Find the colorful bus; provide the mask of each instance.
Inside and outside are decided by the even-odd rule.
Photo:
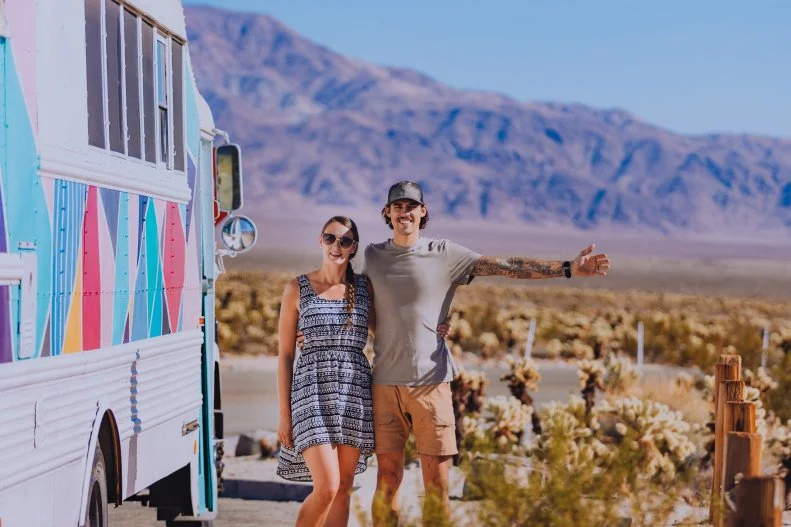
[[[222,419],[214,319],[214,283],[222,267],[221,256],[248,250],[256,240],[255,225],[235,212],[242,206],[240,151],[222,131],[216,130],[210,109],[197,90],[190,59],[183,6],[179,0],[0,0],[0,526],[9,527],[108,525],[107,507],[135,499],[157,509],[157,518],[173,525],[209,525],[217,512],[219,455],[222,451]],[[215,245],[216,224],[221,215],[227,215],[221,231],[226,250]]]

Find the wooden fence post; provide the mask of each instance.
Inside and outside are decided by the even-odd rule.
[[[715,448],[714,482],[713,503],[717,504],[712,513],[713,527],[723,527],[725,516],[721,505],[725,471],[725,443],[728,432],[732,431],[730,422],[725,420],[725,409],[728,402],[739,402],[743,400],[745,382],[740,380],[723,380],[719,386],[717,417],[718,427],[716,427]]]
[[[722,362],[714,365],[715,380],[714,389],[714,421],[715,425],[714,438],[714,450],[713,467],[712,490],[710,506],[710,518],[715,519],[715,511],[721,507],[721,503],[718,483],[721,478],[720,472],[722,467],[720,461],[723,456],[722,448],[723,450],[722,427],[723,423],[722,408],[725,404],[720,402],[721,396],[720,387],[724,381],[735,381],[740,378],[740,362],[738,368],[736,364]],[[725,357],[733,357],[724,355],[720,359],[724,361]],[[736,361],[731,358],[732,363]]]
[[[755,404],[751,402],[737,401],[728,401],[725,406],[724,418],[726,425],[730,430],[738,432],[743,432],[756,433],[756,428],[755,418],[756,412]]]
[[[735,365],[737,373],[737,378],[734,380],[741,380],[742,362],[742,358],[740,355],[732,354],[724,354],[720,356],[720,362],[722,363]]]
[[[761,460],[762,452],[762,436],[756,433],[740,432],[736,432],[732,431],[727,434],[726,441],[726,453],[724,470],[725,474],[724,479],[723,492],[728,493],[735,485],[735,476],[740,473],[744,476],[756,476],[760,475]]]
[[[781,527],[783,511],[785,503],[785,486],[782,479],[776,476],[754,476],[743,478],[735,488],[735,498],[736,510],[729,515],[728,527]]]

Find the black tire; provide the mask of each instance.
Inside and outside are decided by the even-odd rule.
[[[186,521],[182,522],[176,521],[166,521],[166,527],[212,527],[213,523],[212,521]]]
[[[85,527],[108,527],[108,495],[105,462],[101,448],[97,441],[92,467],[90,483],[88,489],[89,492],[86,513],[85,522]]]

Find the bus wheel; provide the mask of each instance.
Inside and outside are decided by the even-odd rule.
[[[97,441],[94,457],[89,488],[89,494],[88,507],[86,513],[85,525],[88,527],[108,527],[107,496],[107,487],[105,463],[102,451],[100,446]]]
[[[180,522],[176,521],[166,521],[166,527],[212,527],[213,523],[212,521],[184,521]]]

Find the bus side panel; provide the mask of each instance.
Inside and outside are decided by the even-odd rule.
[[[200,209],[197,193],[199,142],[197,118],[192,118],[187,162],[190,197],[188,202],[172,202],[39,173],[36,125],[37,95],[57,84],[46,80],[47,69],[36,67],[35,37],[0,38],[0,273],[23,254],[33,254],[34,291],[23,299],[21,284],[0,282],[0,431],[0,517],[4,525],[76,525],[86,464],[93,456],[87,451],[92,428],[98,425],[97,408],[102,405],[112,409],[118,420],[123,470],[122,491],[124,499],[188,464],[196,475],[206,442],[200,439],[205,423],[196,431],[189,425],[201,419],[201,365],[203,338],[198,322],[202,313]],[[28,58],[25,77],[16,67],[11,47],[34,42],[19,53]],[[33,342],[30,353],[22,353],[18,328],[30,325]],[[36,302],[32,316],[21,318],[20,304],[33,296]],[[17,18],[8,20],[11,33],[26,28]],[[16,8],[38,5],[20,0],[7,4]]]

